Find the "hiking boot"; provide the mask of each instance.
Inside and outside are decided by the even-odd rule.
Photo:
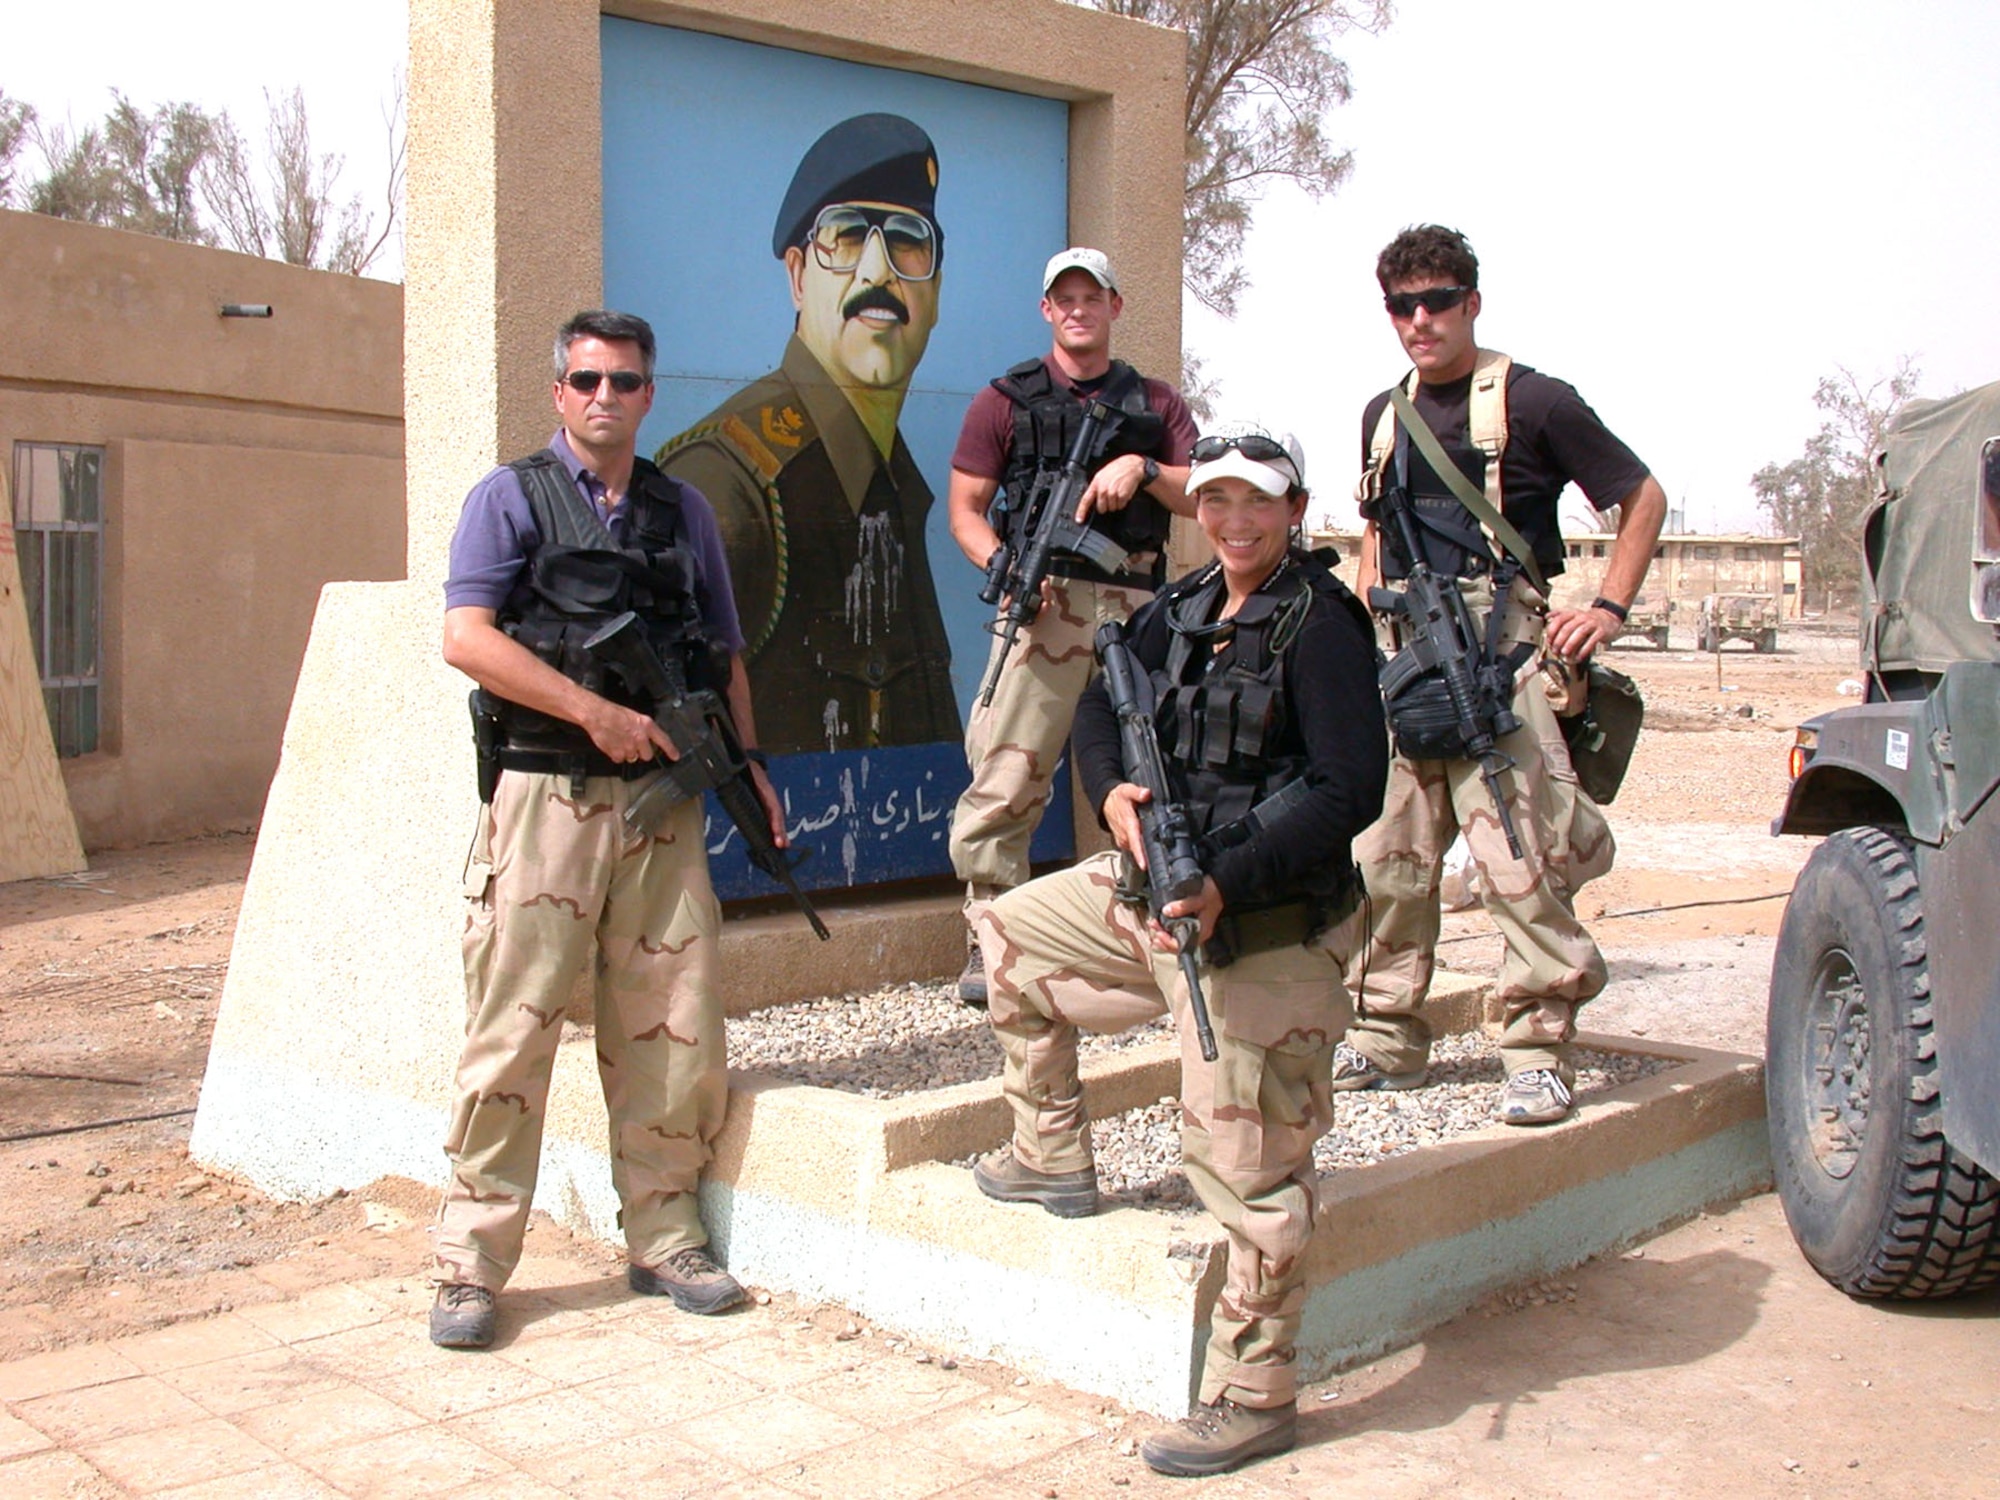
[[[965,965],[957,982],[957,997],[961,1003],[972,1008],[985,1009],[988,1004],[987,980],[983,964],[983,952],[975,940],[969,944]]]
[[[1330,1085],[1334,1091],[1406,1091],[1419,1089],[1427,1085],[1428,1067],[1421,1067],[1412,1072],[1392,1074],[1383,1070],[1356,1049],[1343,1042],[1337,1044]]]
[[[1098,1206],[1097,1180],[1094,1166],[1068,1173],[1043,1173],[1021,1163],[1010,1145],[980,1160],[973,1169],[974,1181],[984,1195],[997,1201],[1035,1203],[1057,1217],[1078,1218],[1094,1216]]]
[[[1297,1441],[1297,1401],[1267,1409],[1249,1409],[1225,1398],[1213,1404],[1201,1404],[1190,1417],[1147,1438],[1140,1446],[1140,1455],[1153,1470],[1166,1475],[1192,1477],[1224,1473],[1254,1459],[1290,1451]]]
[[[1573,1111],[1572,1091],[1553,1070],[1544,1068],[1523,1070],[1510,1076],[1496,1097],[1492,1111],[1493,1116],[1506,1124],[1521,1126],[1554,1123],[1564,1119]]]
[[[429,1336],[435,1346],[452,1349],[484,1349],[493,1343],[496,1326],[496,1298],[493,1292],[483,1287],[467,1284],[452,1283],[439,1285],[429,1317]]]
[[[633,1292],[650,1296],[666,1295],[683,1311],[700,1315],[717,1314],[743,1303],[747,1295],[742,1286],[701,1247],[679,1249],[658,1266],[646,1267],[635,1263],[628,1265],[627,1282]]]

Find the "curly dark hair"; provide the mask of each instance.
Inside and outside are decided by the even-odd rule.
[[[559,381],[567,371],[570,346],[579,339],[588,337],[607,342],[633,342],[638,345],[642,360],[643,372],[649,382],[653,379],[656,357],[656,339],[650,323],[636,315],[604,309],[594,309],[579,312],[567,321],[556,334],[553,350],[556,377]]]
[[[1385,294],[1393,283],[1440,277],[1449,278],[1453,284],[1471,288],[1478,287],[1478,261],[1468,241],[1459,231],[1435,224],[1406,227],[1379,253],[1376,269],[1377,280]]]

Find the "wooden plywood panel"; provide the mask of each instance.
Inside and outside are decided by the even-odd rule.
[[[0,881],[72,873],[87,867],[56,755],[30,641],[26,607],[15,549],[12,509],[4,474],[0,474]]]

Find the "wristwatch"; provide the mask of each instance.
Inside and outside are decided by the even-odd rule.
[[[1147,490],[1159,477],[1161,472],[1161,465],[1151,456],[1145,456],[1142,461],[1142,478],[1139,490]]]

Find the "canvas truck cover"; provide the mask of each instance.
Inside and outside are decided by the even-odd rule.
[[[1983,442],[2000,434],[2000,381],[1941,400],[1912,401],[1892,422],[1885,437],[1880,497],[1863,522],[1864,554],[1860,629],[1863,667],[1869,671],[1941,673],[1953,660],[1997,660],[1995,628],[1973,618],[1969,605],[1974,519]]]

